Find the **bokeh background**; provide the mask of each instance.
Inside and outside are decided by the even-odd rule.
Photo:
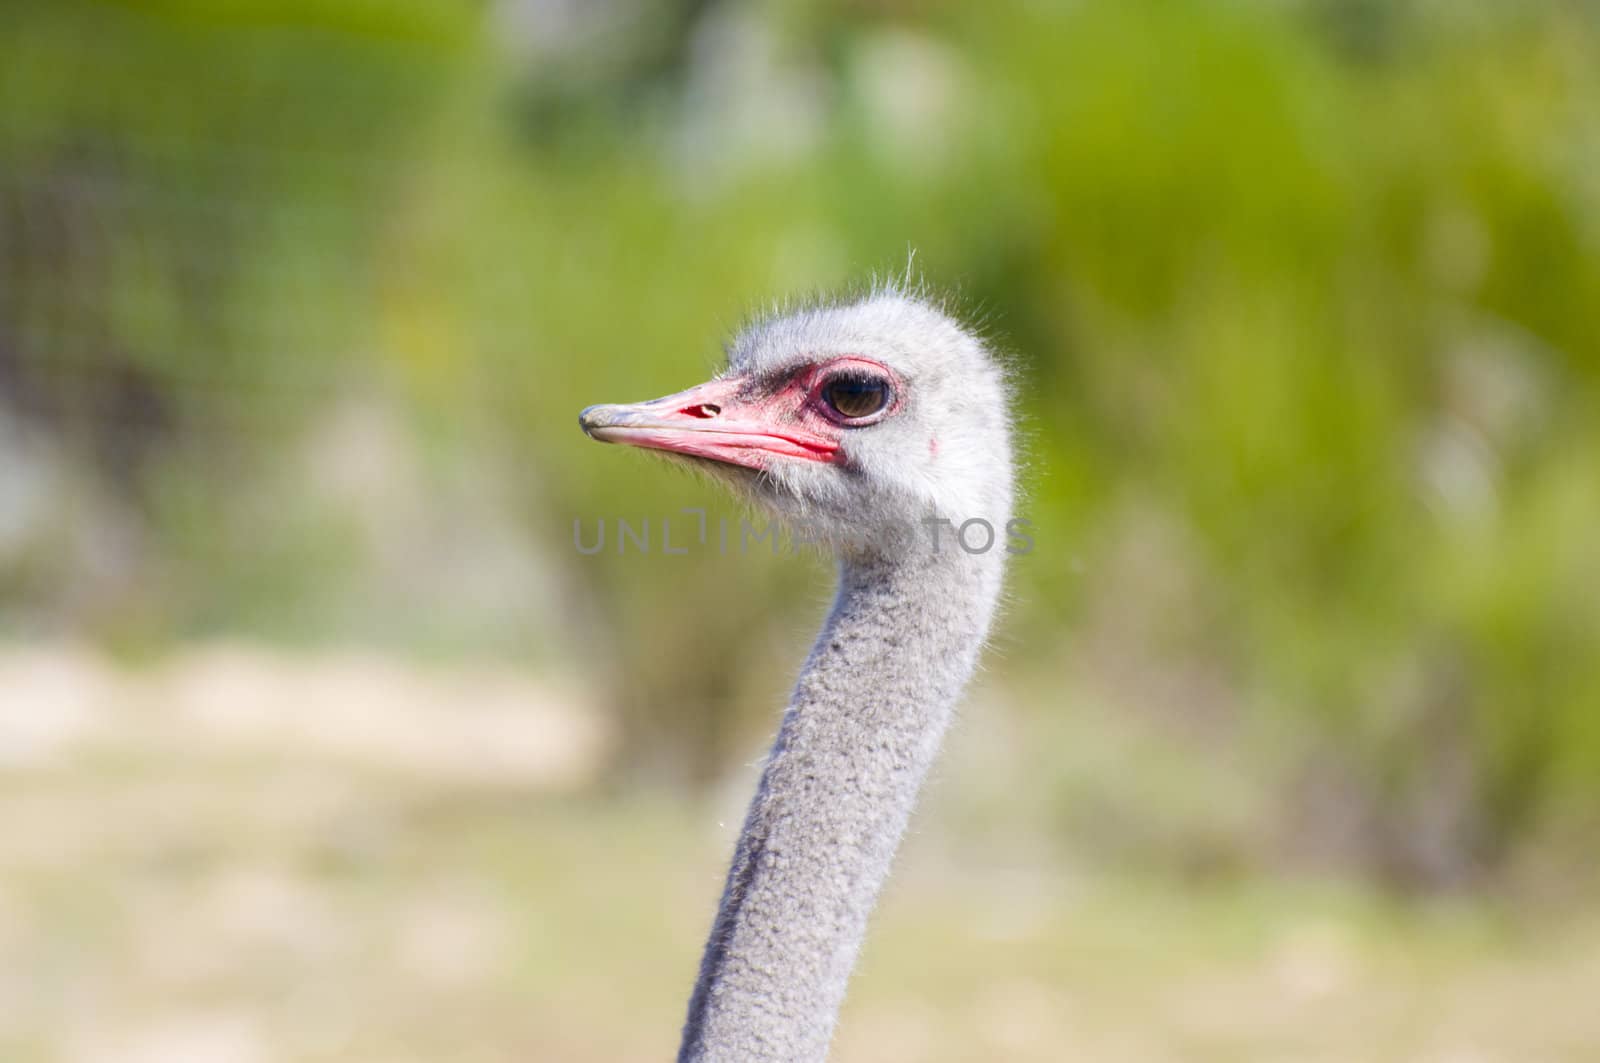
[[[668,1056],[755,764],[828,595],[829,566],[812,555],[661,553],[661,522],[741,515],[716,489],[577,431],[581,406],[664,394],[704,378],[731,329],[771,300],[914,272],[995,337],[1017,367],[1035,551],[1014,563],[1006,617],[884,901],[839,1032],[838,1060],[1593,1060],[1600,1052],[1600,207],[1600,7],[1578,0],[1151,0],[1032,3],[565,0],[4,0],[0,34],[0,1058],[32,1061],[645,1060]],[[580,554],[572,527],[651,521],[654,550]]]

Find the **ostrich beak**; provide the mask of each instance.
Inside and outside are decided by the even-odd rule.
[[[838,455],[838,442],[779,417],[776,398],[756,402],[740,398],[742,379],[721,378],[673,395],[640,403],[595,405],[582,410],[578,423],[592,439],[670,452],[760,470],[776,458],[832,463]]]

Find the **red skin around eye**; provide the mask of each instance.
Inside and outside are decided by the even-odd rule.
[[[830,424],[846,426],[858,426],[874,423],[898,410],[903,389],[898,375],[881,363],[860,356],[843,356],[808,368],[796,377],[796,381],[805,391],[804,407]],[[879,378],[889,383],[891,396],[889,402],[883,410],[861,418],[844,418],[831,408],[822,396],[822,390],[831,379],[853,370],[862,376]]]

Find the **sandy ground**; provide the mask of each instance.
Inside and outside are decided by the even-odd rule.
[[[0,658],[0,1061],[85,1063],[267,1063],[271,1061],[638,1061],[668,1058],[726,853],[729,809],[579,796],[604,764],[612,734],[560,683],[500,670],[427,669],[366,654],[300,657],[237,646],[200,649],[131,675],[77,650],[15,650]],[[1527,1063],[1600,1059],[1600,918],[1514,916],[1463,903],[1405,907],[1337,888],[1258,881],[1202,888],[1094,877],[1046,845],[975,851],[932,814],[921,819],[875,927],[836,1042],[838,1061],[1092,1060],[1411,1061],[1418,1063]]]
[[[501,667],[425,667],[375,653],[292,654],[244,645],[214,645],[177,654],[146,670],[123,669],[82,648],[32,647],[0,650],[0,767],[44,769],[81,760],[95,752],[209,758],[221,756],[289,756],[434,779],[571,790],[592,782],[602,767],[613,736],[605,718],[581,700],[572,686]]]

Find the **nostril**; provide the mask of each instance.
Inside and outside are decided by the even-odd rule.
[[[679,412],[690,417],[705,419],[713,418],[721,413],[721,407],[716,404],[707,403],[686,407]]]

